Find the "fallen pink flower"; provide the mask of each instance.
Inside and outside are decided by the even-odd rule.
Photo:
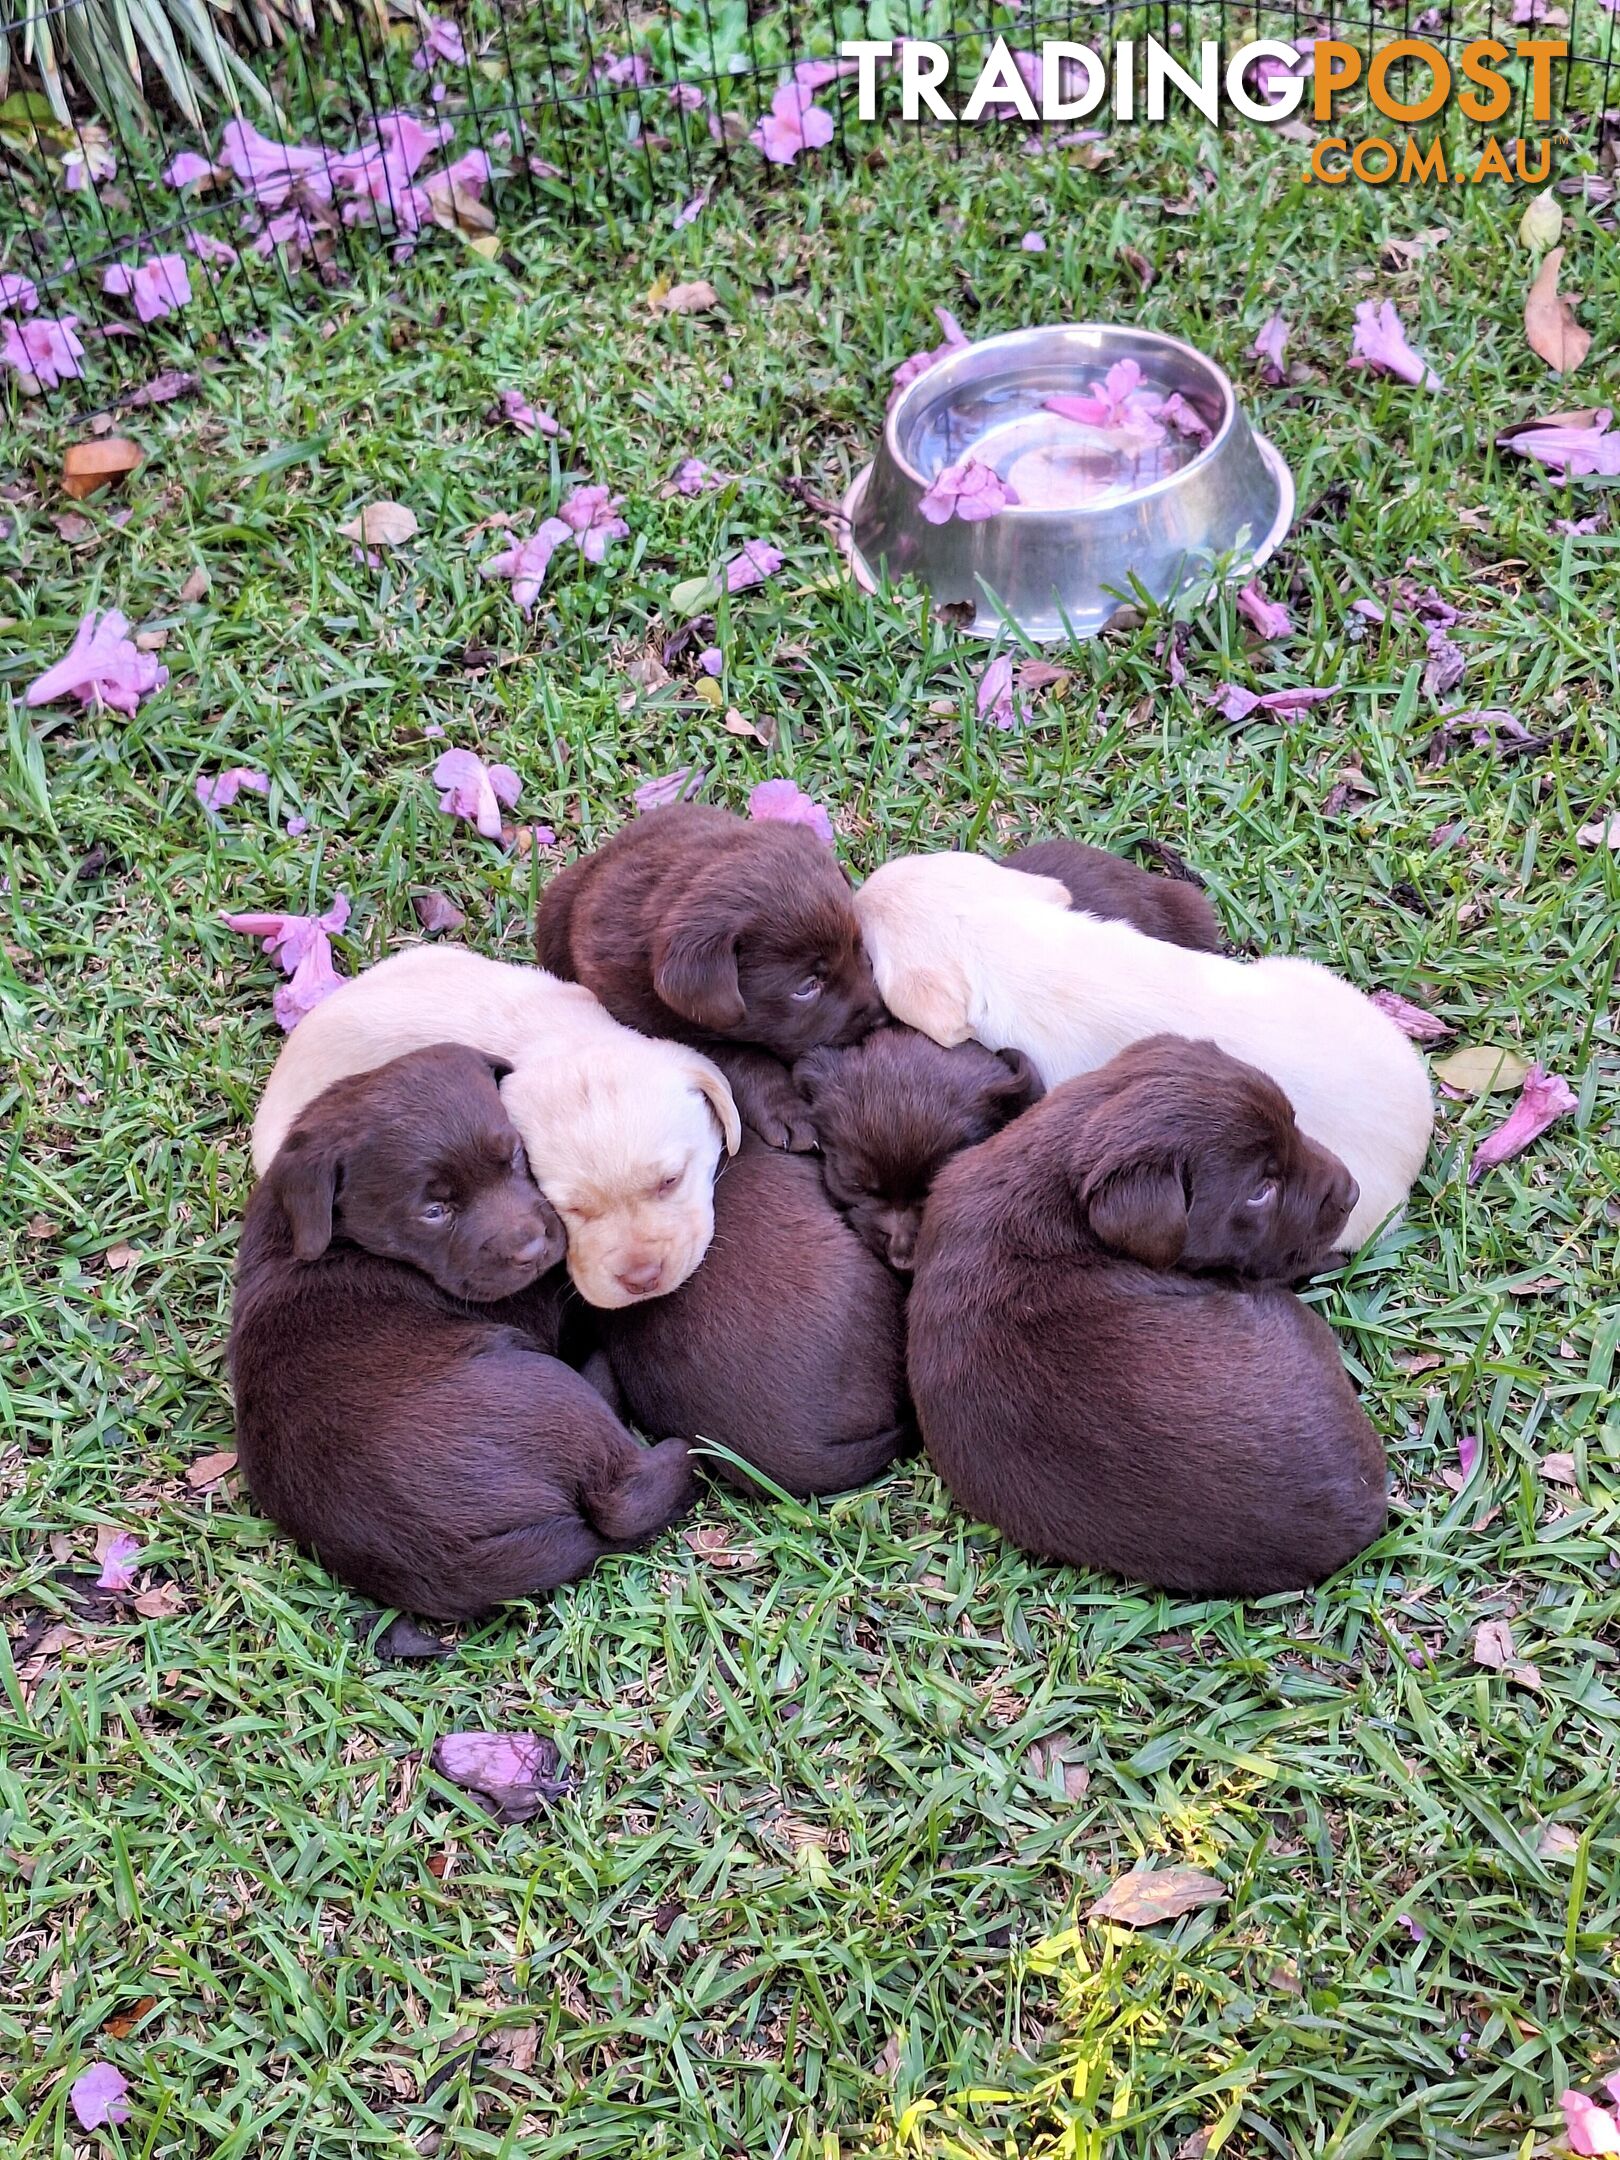
[[[779,571],[784,561],[782,552],[769,544],[758,540],[750,540],[724,566],[723,578],[726,592],[734,595],[763,583]]]
[[[1403,1912],[1396,1915],[1396,1923],[1406,1931],[1414,1943],[1422,1942],[1426,1936],[1426,1930],[1422,1923],[1409,1914]]]
[[[127,2080],[115,2067],[104,2062],[93,2062],[77,2077],[70,2088],[70,2100],[73,2111],[82,2129],[89,2132],[105,2125],[120,2125],[129,2119],[132,2107],[126,2097],[128,2090]]]
[[[1044,399],[1046,409],[1081,424],[1109,430],[1133,429],[1147,431],[1151,442],[1162,439],[1163,429],[1158,423],[1164,400],[1147,388],[1139,363],[1128,359],[1117,362],[1082,395],[1058,393]]]
[[[211,160],[193,151],[186,150],[177,154],[163,171],[161,176],[165,183],[176,189],[181,189],[198,182],[210,182],[216,177],[217,169]]]
[[[1444,695],[1459,684],[1466,669],[1466,656],[1462,647],[1445,635],[1443,629],[1437,627],[1430,632],[1426,644],[1427,657],[1422,680],[1424,694],[1434,699]]]
[[[1229,725],[1239,725],[1258,711],[1291,717],[1331,698],[1336,692],[1330,687],[1300,687],[1286,688],[1261,695],[1241,685],[1226,685],[1213,702]]]
[[[502,417],[521,435],[527,438],[538,433],[547,437],[556,437],[560,432],[559,424],[548,412],[532,407],[520,390],[510,389],[499,393],[498,406]]]
[[[1283,384],[1287,379],[1284,351],[1290,334],[1290,327],[1281,312],[1274,312],[1266,321],[1250,349],[1251,355],[1261,361],[1264,380],[1273,387]]]
[[[485,561],[480,567],[481,577],[505,577],[511,581],[513,598],[523,613],[528,614],[543,585],[551,559],[557,547],[571,537],[571,528],[558,517],[546,518],[534,534],[515,546]]]
[[[267,260],[278,248],[285,251],[289,268],[297,270],[306,254],[318,253],[320,232],[304,208],[296,205],[269,218],[253,242],[254,251]]]
[[[1045,237],[1037,231],[1028,231],[1022,237],[1019,244],[1023,251],[1035,253],[1044,252],[1048,249]]]
[[[606,485],[588,485],[574,488],[560,505],[558,515],[563,524],[576,535],[582,552],[591,563],[600,564],[604,559],[607,546],[613,539],[629,536],[629,525],[615,514],[623,501],[623,496],[612,496]]]
[[[323,149],[284,143],[267,138],[242,119],[232,119],[221,132],[220,163],[244,186],[263,210],[277,210],[285,204],[295,185],[301,184],[321,201],[330,201],[333,187],[328,168],[333,162]]]
[[[1416,387],[1443,388],[1442,381],[1410,345],[1393,302],[1368,300],[1358,303],[1349,365],[1363,366],[1391,375]]]
[[[1603,515],[1599,513],[1582,519],[1559,518],[1553,521],[1553,530],[1567,537],[1586,537],[1602,532],[1604,525]]]
[[[1022,718],[1022,707],[1015,701],[1013,663],[1009,655],[1003,654],[991,659],[981,675],[976,696],[976,713],[981,722],[988,722],[999,729],[1008,729],[1018,724]]]
[[[419,71],[430,71],[440,60],[455,66],[466,66],[467,58],[463,34],[459,25],[450,18],[430,18],[426,20],[425,34],[420,47],[413,57],[412,66]]]
[[[239,767],[227,769],[211,777],[199,775],[195,783],[196,797],[205,811],[212,813],[231,806],[243,790],[263,796],[268,795],[271,786],[268,775],[257,769]]]
[[[1469,730],[1473,746],[1480,749],[1495,748],[1502,741],[1524,743],[1531,740],[1530,733],[1508,708],[1484,708],[1453,712],[1446,716],[1447,734],[1456,735]]]
[[[809,101],[809,93],[791,80],[780,87],[775,94],[769,111],[750,132],[749,138],[769,163],[792,164],[803,151],[825,146],[832,141],[835,130],[833,115]]]
[[[719,677],[723,672],[723,655],[720,648],[711,646],[703,649],[698,656],[699,665],[705,673],[713,677]]]
[[[1620,2155],[1620,2122],[1611,2111],[1595,2103],[1579,2091],[1571,2089],[1560,2095],[1560,2106],[1564,2115],[1566,2136],[1571,2152],[1579,2156]],[[1620,2080],[1609,2079],[1608,2088],[1620,2104]]]
[[[129,1591],[134,1585],[137,1561],[141,1548],[140,1540],[132,1534],[125,1532],[111,1537],[100,1551],[101,1567],[96,1582],[96,1588],[109,1592],[120,1593]]]
[[[826,844],[833,845],[834,835],[828,812],[788,779],[776,779],[761,783],[753,788],[748,799],[748,815],[752,820],[804,825]]]
[[[18,315],[32,313],[37,307],[37,289],[33,281],[19,273],[0,273],[0,309]]]
[[[1005,506],[1018,503],[1018,495],[993,468],[971,456],[938,472],[917,505],[923,518],[935,525],[945,524],[954,516],[965,522],[981,522],[999,513]]]
[[[1250,581],[1239,591],[1236,603],[1238,610],[1256,629],[1265,640],[1283,639],[1291,634],[1293,625],[1286,606],[1267,599],[1256,582]]]
[[[192,231],[187,234],[187,244],[202,261],[221,266],[234,265],[240,261],[239,251],[229,243],[201,231]]]
[[[1189,678],[1184,658],[1190,641],[1190,626],[1184,622],[1176,622],[1171,628],[1167,638],[1161,640],[1155,651],[1155,657],[1165,659],[1168,682],[1174,687],[1183,687]]]
[[[701,191],[675,210],[671,222],[676,230],[681,229],[695,221],[707,207],[709,199],[708,191]]]
[[[432,1764],[446,1779],[481,1799],[499,1820],[517,1824],[530,1818],[546,1802],[565,1796],[571,1788],[567,1777],[559,1775],[559,1752],[549,1739],[539,1735],[460,1732],[443,1735],[433,1747]]]
[[[440,756],[433,769],[433,784],[442,790],[439,806],[441,812],[470,821],[485,838],[499,841],[502,830],[501,806],[514,807],[521,789],[520,777],[505,764],[488,765],[467,749],[449,749]]]
[[[349,917],[349,901],[339,892],[329,910],[317,917],[288,913],[223,914],[222,920],[232,932],[262,939],[264,951],[275,959],[290,980],[277,988],[272,1002],[276,1020],[289,1033],[304,1016],[340,985],[341,978],[333,963],[330,938],[342,932]]]
[[[667,95],[676,108],[685,113],[693,113],[702,110],[706,101],[704,93],[697,85],[677,82],[667,86]]]
[[[285,829],[288,836],[295,838],[303,836],[309,829],[309,819],[301,814],[294,814],[287,817]]]
[[[955,351],[966,347],[971,343],[951,312],[942,307],[936,307],[935,314],[943,333],[943,342],[937,347],[911,356],[893,370],[891,400],[912,381]]]
[[[616,86],[645,87],[650,79],[650,69],[646,56],[637,52],[617,58],[598,70],[599,79]]]
[[[633,792],[632,799],[638,812],[642,814],[688,799],[698,791],[707,776],[704,769],[687,766],[678,768],[668,775],[642,782]]]
[[[813,93],[856,71],[858,64],[855,60],[837,61],[826,59],[809,59],[797,63],[793,70],[793,80],[801,90]]]
[[[1613,410],[1602,407],[1583,420],[1567,419],[1527,422],[1498,434],[1496,441],[1498,447],[1542,463],[1566,477],[1599,475],[1609,477],[1620,476],[1620,431],[1610,432]]]
[[[102,282],[103,290],[116,297],[133,298],[136,315],[142,323],[150,323],[189,305],[192,297],[188,271],[184,258],[177,253],[151,257],[135,269],[117,263],[105,269]]]
[[[474,148],[423,179],[427,191],[452,189],[476,199],[491,179],[491,167],[487,154],[480,148]]]
[[[1458,1471],[1462,1484],[1466,1484],[1472,1477],[1481,1455],[1481,1442],[1479,1436],[1473,1433],[1463,1433],[1457,1439]]]
[[[1371,994],[1370,1002],[1392,1020],[1403,1033],[1415,1040],[1439,1040],[1454,1032],[1451,1026],[1418,1004],[1390,991],[1378,990]]]
[[[1198,442],[1200,446],[1207,445],[1211,439],[1211,429],[1203,417],[1193,405],[1179,393],[1172,393],[1162,404],[1158,417],[1178,432]]]
[[[673,477],[674,489],[683,496],[692,497],[706,491],[719,488],[727,484],[729,476],[712,467],[701,458],[689,457],[682,461]]]
[[[169,672],[153,656],[140,652],[128,635],[128,620],[120,611],[111,610],[98,619],[93,609],[81,618],[72,645],[64,658],[33,681],[24,694],[29,707],[51,704],[67,697],[76,697],[88,708],[106,707],[133,717],[142,699],[167,684]]]
[[[1489,1170],[1519,1154],[1552,1125],[1578,1107],[1575,1093],[1562,1078],[1549,1074],[1539,1063],[1532,1065],[1523,1082],[1520,1098],[1505,1120],[1481,1141],[1473,1155],[1467,1181],[1472,1184]]]
[[[56,318],[38,316],[21,323],[9,318],[0,324],[0,358],[35,388],[52,388],[65,379],[82,377],[84,347],[76,335],[77,315],[69,314]]]
[[[113,178],[116,173],[116,157],[106,145],[84,142],[65,153],[62,160],[63,184],[68,191],[79,192]]]

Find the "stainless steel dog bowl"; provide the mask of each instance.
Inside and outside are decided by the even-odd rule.
[[[1294,508],[1293,479],[1279,454],[1251,429],[1222,370],[1186,343],[1155,332],[1112,324],[1028,328],[960,348],[917,377],[892,401],[877,458],[856,479],[845,501],[845,548],[856,582],[873,591],[880,573],[918,578],[938,603],[972,603],[974,632],[990,635],[1010,621],[1038,642],[1095,634],[1106,626],[1135,581],[1157,600],[1168,600],[1209,574],[1212,558],[1236,555],[1244,569],[1261,564],[1286,534]],[[1089,424],[1049,410],[1051,396],[1086,397],[1122,360],[1137,364],[1148,405],[1179,395],[1208,430],[1207,442],[1173,427]],[[918,505],[937,475],[971,456],[993,469],[1019,499],[980,521],[927,522]]]

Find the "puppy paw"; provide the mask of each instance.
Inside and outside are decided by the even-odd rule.
[[[818,1142],[813,1112],[794,1086],[785,1069],[767,1080],[753,1075],[744,1088],[733,1087],[741,1117],[768,1146],[780,1150],[797,1153],[815,1152]]]

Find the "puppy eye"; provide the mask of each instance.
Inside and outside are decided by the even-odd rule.
[[[813,1001],[821,995],[824,986],[821,978],[813,975],[804,979],[791,993],[794,1002],[808,1003]]]
[[[681,1173],[674,1173],[663,1178],[655,1188],[655,1196],[659,1198],[667,1197],[674,1193],[681,1182]]]
[[[1251,1209],[1260,1209],[1270,1206],[1275,1202],[1278,1192],[1278,1184],[1276,1179],[1267,1179],[1249,1198],[1245,1204]]]
[[[520,1139],[514,1146],[510,1159],[512,1171],[521,1175],[527,1168],[526,1155]]]
[[[419,1218],[424,1224],[434,1227],[441,1226],[449,1221],[453,1214],[453,1209],[448,1203],[440,1201],[430,1201],[419,1210]]]

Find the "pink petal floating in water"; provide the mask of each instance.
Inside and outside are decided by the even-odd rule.
[[[1238,610],[1256,629],[1265,640],[1286,638],[1292,631],[1291,618],[1285,605],[1267,599],[1255,582],[1251,581],[1239,591],[1236,602]]]
[[[763,583],[780,571],[784,558],[781,551],[762,541],[750,540],[726,563],[723,574],[726,592],[736,594]]]
[[[763,116],[748,136],[768,162],[791,165],[803,151],[824,146],[834,138],[835,126],[832,114],[810,102],[810,92],[792,80],[781,85],[774,95],[769,113]]]
[[[557,547],[572,536],[570,527],[559,518],[547,518],[532,536],[486,561],[480,567],[481,577],[505,577],[511,581],[513,597],[523,613],[528,614],[541,589],[552,557]]]
[[[1601,408],[1588,415],[1526,422],[1502,432],[1495,438],[1498,447],[1541,462],[1566,477],[1599,475],[1611,477],[1620,476],[1620,431],[1611,432],[1612,408]]]
[[[752,820],[804,825],[830,846],[835,839],[828,812],[788,779],[776,779],[761,783],[753,788],[748,799],[748,815]]]
[[[211,182],[216,175],[217,168],[209,159],[187,149],[177,154],[163,171],[161,177],[170,187],[182,189],[196,182]]]
[[[912,355],[893,370],[891,400],[912,381],[955,351],[966,347],[971,343],[951,313],[942,307],[936,307],[935,314],[943,333],[943,341],[938,347]]]
[[[1163,403],[1158,417],[1178,432],[1195,440],[1202,446],[1211,440],[1211,429],[1199,411],[1179,393],[1172,393]]]
[[[452,19],[428,17],[422,44],[413,57],[412,67],[420,71],[428,71],[441,61],[457,66],[466,66],[467,56],[461,27]]]
[[[270,781],[267,774],[252,768],[238,767],[226,769],[213,777],[199,775],[195,784],[196,797],[204,810],[212,813],[231,806],[243,789],[264,796],[270,791]]]
[[[522,785],[517,775],[503,763],[489,766],[467,749],[449,749],[440,756],[433,769],[433,784],[442,791],[439,807],[442,812],[472,822],[484,837],[499,841],[502,830],[501,806],[514,807]]]
[[[0,309],[18,315],[32,313],[37,307],[37,289],[33,281],[19,273],[0,273]]]
[[[1357,304],[1350,364],[1389,374],[1412,385],[1436,389],[1443,387],[1439,377],[1410,345],[1393,302],[1367,300]]]
[[[544,1803],[562,1797],[571,1789],[569,1779],[559,1774],[558,1750],[550,1740],[540,1735],[462,1732],[443,1735],[434,1746],[431,1763],[449,1781],[481,1798],[502,1822],[517,1823],[529,1819]]]
[[[623,496],[612,496],[608,487],[600,484],[574,488],[560,505],[558,515],[565,526],[577,535],[581,550],[589,561],[599,564],[604,560],[607,545],[611,540],[629,535],[629,525],[615,514],[623,501]]]
[[[326,913],[316,917],[287,913],[226,914],[221,918],[232,932],[261,938],[265,952],[275,959],[290,980],[277,989],[273,1002],[275,1017],[289,1033],[308,1012],[339,986],[341,979],[333,962],[329,939],[344,929],[350,912],[346,895],[339,893]]]
[[[1474,1152],[1467,1179],[1471,1184],[1488,1171],[1520,1153],[1552,1125],[1578,1107],[1576,1094],[1562,1078],[1549,1074],[1539,1063],[1532,1065],[1523,1082],[1520,1098],[1504,1121],[1482,1140]]]
[[[1409,1037],[1415,1040],[1439,1040],[1454,1032],[1451,1026],[1421,1006],[1391,991],[1379,990],[1371,994],[1370,1002],[1387,1016]]]
[[[82,377],[84,347],[76,335],[77,315],[69,314],[56,318],[41,316],[20,323],[10,316],[0,323],[0,358],[24,379],[24,387],[31,393],[37,389],[54,387],[65,379]]]
[[[638,812],[642,814],[689,798],[697,792],[706,777],[705,769],[686,766],[676,769],[668,775],[642,782],[633,792],[632,799]]]
[[[141,1550],[140,1540],[131,1533],[123,1532],[113,1536],[100,1546],[101,1567],[95,1586],[104,1591],[120,1593],[129,1591],[134,1585],[138,1556]]]
[[[1610,2111],[1593,2102],[1584,2093],[1571,2089],[1560,2095],[1560,2106],[1564,2114],[1566,2138],[1572,2153],[1583,2156],[1620,2155],[1620,2123]],[[1620,2102],[1620,2092],[1616,2092],[1616,2100]]]
[[[991,660],[981,675],[976,695],[976,713],[981,722],[988,722],[999,729],[1008,729],[1018,724],[1022,717],[1022,710],[1014,695],[1013,663],[1010,655],[1001,654]]]
[[[66,697],[76,697],[87,707],[104,706],[132,717],[142,699],[168,682],[168,671],[152,656],[140,652],[128,635],[128,619],[115,609],[98,619],[93,609],[81,619],[68,654],[29,685],[24,700],[30,707],[50,704]]]
[[[1250,349],[1251,355],[1262,362],[1262,374],[1267,383],[1275,387],[1287,381],[1284,352],[1290,333],[1290,327],[1281,312],[1274,312],[1266,321]]]
[[[132,2107],[127,2099],[128,2082],[114,2066],[103,2062],[93,2062],[75,2079],[70,2089],[70,2103],[81,2128],[89,2132],[105,2125],[120,2125],[129,2119]]]
[[[1047,409],[1080,424],[1113,431],[1134,430],[1146,436],[1145,447],[1162,439],[1164,431],[1160,423],[1165,401],[1146,387],[1145,377],[1138,363],[1128,359],[1116,362],[1082,394],[1057,393],[1043,400]]]
[[[295,185],[302,185],[310,195],[322,201],[331,200],[332,182],[327,169],[332,162],[324,149],[284,143],[265,137],[242,119],[232,119],[221,132],[220,163],[244,186],[263,210],[281,209]]]
[[[981,522],[999,513],[1006,505],[1018,503],[1018,495],[993,468],[971,456],[940,471],[919,501],[918,507],[924,519],[933,524],[944,524],[954,516],[966,522]]]

